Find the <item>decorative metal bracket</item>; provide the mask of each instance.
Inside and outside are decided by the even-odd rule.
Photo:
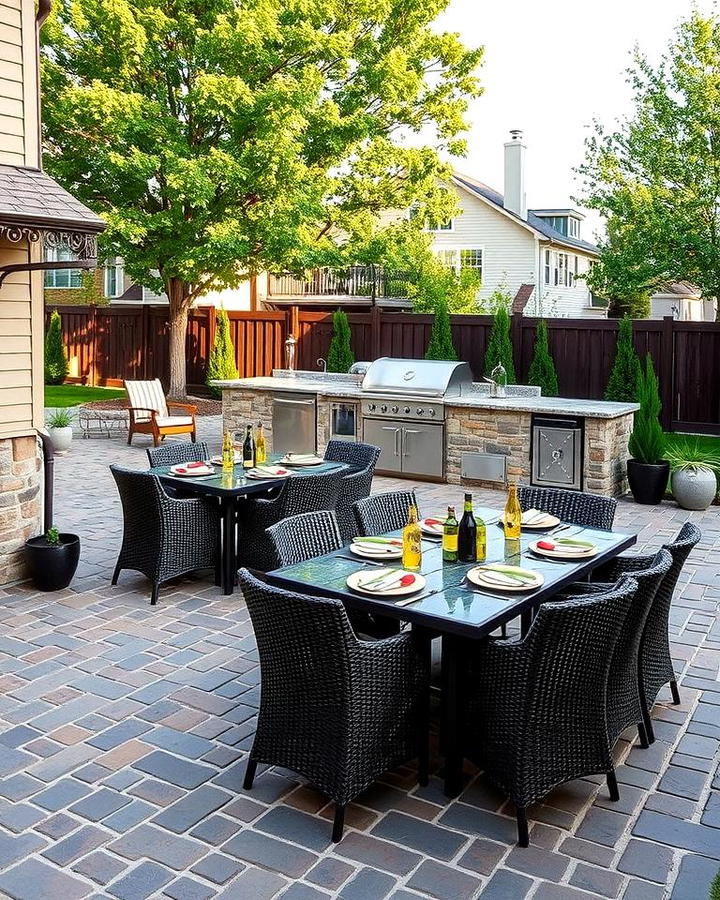
[[[0,223],[0,238],[16,244],[25,242],[32,243],[42,242],[45,249],[55,249],[59,247],[66,247],[78,257],[73,260],[34,262],[0,266],[0,288],[9,275],[21,271],[43,271],[65,269],[93,269],[97,267],[97,239],[95,234],[80,231],[47,229],[25,225]]]
[[[55,262],[51,261],[16,264],[5,266],[0,266],[0,289],[7,277],[15,272],[24,271],[43,271],[65,269],[85,269],[89,270],[97,268],[97,258],[87,259],[67,261],[59,261]]]

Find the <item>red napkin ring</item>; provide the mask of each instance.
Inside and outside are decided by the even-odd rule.
[[[556,549],[556,545],[549,541],[541,540],[543,541],[538,541],[536,546],[541,549],[551,551]]]
[[[411,574],[405,574],[400,580],[400,586],[404,587],[412,585],[416,579],[415,580],[415,575]]]

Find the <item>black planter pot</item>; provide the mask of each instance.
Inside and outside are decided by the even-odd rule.
[[[645,505],[659,505],[667,489],[670,470],[669,461],[663,460],[655,464],[644,463],[631,459],[627,463],[627,472],[630,489],[636,502]]]
[[[45,536],[41,535],[28,539],[25,544],[25,551],[29,572],[33,582],[38,589],[44,591],[54,591],[63,589],[69,585],[76,571],[80,553],[80,540],[78,536],[70,533],[59,533],[59,544],[49,544]]]

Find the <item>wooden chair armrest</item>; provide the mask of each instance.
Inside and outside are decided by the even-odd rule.
[[[189,415],[195,415],[197,412],[197,406],[192,404],[185,403],[168,400],[166,401],[168,409],[173,408],[177,408],[185,410]]]
[[[129,411],[134,414],[138,412],[149,413],[153,422],[158,414],[156,410],[149,408],[128,406]]]

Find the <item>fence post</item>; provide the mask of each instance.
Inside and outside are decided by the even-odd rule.
[[[288,324],[289,334],[292,334],[296,339],[299,339],[299,307],[295,305],[290,306],[289,326]]]
[[[662,323],[660,360],[658,368],[661,387],[661,400],[662,404],[661,421],[663,428],[666,432],[671,431],[674,412],[674,316],[665,316]]]
[[[516,312],[510,315],[511,331],[511,339],[513,350],[513,355],[516,373],[516,380],[519,384],[523,377],[524,369],[522,355],[522,312]]]
[[[89,312],[87,326],[89,337],[89,352],[88,375],[88,382],[90,386],[96,387],[96,364],[97,342],[96,306],[92,303],[89,307]]]
[[[370,323],[371,333],[371,340],[370,344],[372,361],[379,358],[381,354],[381,337],[382,317],[381,308],[374,304],[371,309],[371,319]]]

